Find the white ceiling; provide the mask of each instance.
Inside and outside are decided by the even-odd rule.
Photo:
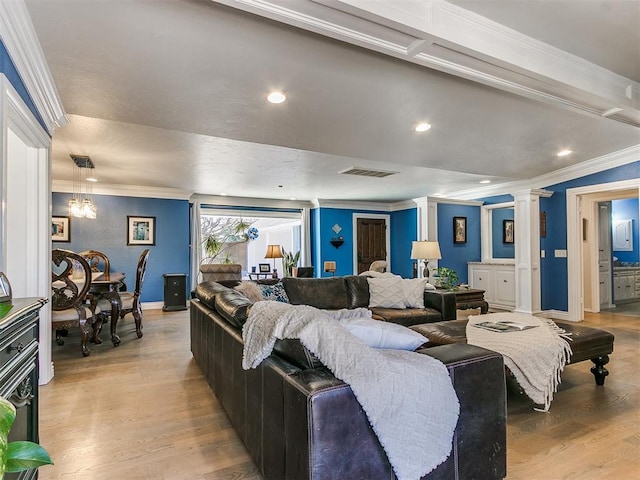
[[[70,123],[54,131],[52,152],[54,184],[72,179],[71,153],[92,157],[101,188],[132,185],[214,195],[223,193],[240,197],[391,201],[462,191],[477,187],[480,180],[489,179],[498,184],[532,178],[640,143],[638,100],[628,108],[617,99],[609,104],[623,107],[627,123],[581,110],[564,102],[496,88],[364,48],[206,0],[116,1],[26,0],[26,4]],[[640,80],[640,1],[478,1],[452,2],[571,53],[635,81]],[[347,1],[280,0],[269,5],[295,7],[319,25],[319,18],[383,35],[395,42],[410,42],[414,32],[382,19],[344,13]],[[339,175],[339,171],[354,166],[399,172],[383,179]],[[264,100],[269,89],[282,89],[288,95],[285,104],[271,105]],[[588,92],[578,95],[599,108],[608,109],[599,96]],[[434,128],[420,136],[411,129],[421,119],[430,122]],[[537,72],[525,74],[518,68],[518,75],[534,86],[542,84]],[[574,101],[580,87],[562,87]],[[567,147],[575,154],[560,159],[554,154]],[[224,1],[239,8],[257,2]],[[557,83],[545,81],[551,91],[558,92]]]

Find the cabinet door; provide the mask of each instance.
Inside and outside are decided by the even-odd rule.
[[[478,289],[485,290],[485,300],[491,303],[493,300],[493,295],[490,278],[491,278],[491,274],[490,270],[481,268],[476,268],[474,267],[472,271],[471,280],[471,287]]]
[[[609,272],[599,272],[599,285],[600,305],[609,305],[611,302],[611,290],[609,287]]]
[[[632,272],[619,272],[614,275],[614,301],[628,300],[634,298],[635,292],[635,278]]]
[[[510,269],[501,269],[503,268],[495,270],[495,283],[496,287],[495,296],[495,300],[497,304],[511,306],[515,306],[515,271]]]

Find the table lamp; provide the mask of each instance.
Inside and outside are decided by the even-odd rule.
[[[428,260],[436,260],[442,258],[438,242],[436,241],[412,241],[411,259],[416,260],[424,260],[423,278],[429,278]]]
[[[266,253],[264,258],[269,259],[269,258],[273,259],[273,268],[274,272],[276,271],[275,266],[275,259],[278,258],[283,258],[282,250],[281,245],[269,245],[268,244]]]

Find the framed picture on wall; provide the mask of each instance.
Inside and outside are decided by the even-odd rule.
[[[505,219],[503,222],[503,243],[508,244],[514,244],[514,220]]]
[[[453,244],[461,244],[466,243],[467,239],[467,224],[466,226],[467,218],[465,217],[461,217],[455,216],[457,217],[453,217]]]
[[[52,239],[53,242],[70,242],[70,217],[66,216],[52,216],[52,225],[51,229]]]
[[[155,245],[155,217],[127,216],[127,245]]]

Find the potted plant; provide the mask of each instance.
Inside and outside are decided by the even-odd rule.
[[[16,410],[13,404],[0,396],[0,480],[4,479],[4,474],[7,473],[19,472],[44,465],[53,463],[45,449],[38,444],[28,441],[18,441],[8,442],[8,436],[16,416]]]
[[[293,271],[294,267],[297,267],[300,255],[300,251],[298,251],[294,254],[293,252],[287,252],[283,247],[282,251],[283,257],[282,261],[283,267],[283,276],[292,276]]]
[[[438,275],[440,279],[440,287],[449,290],[454,290],[458,286],[459,282],[457,274],[453,269],[445,267],[440,267],[437,271]]]

